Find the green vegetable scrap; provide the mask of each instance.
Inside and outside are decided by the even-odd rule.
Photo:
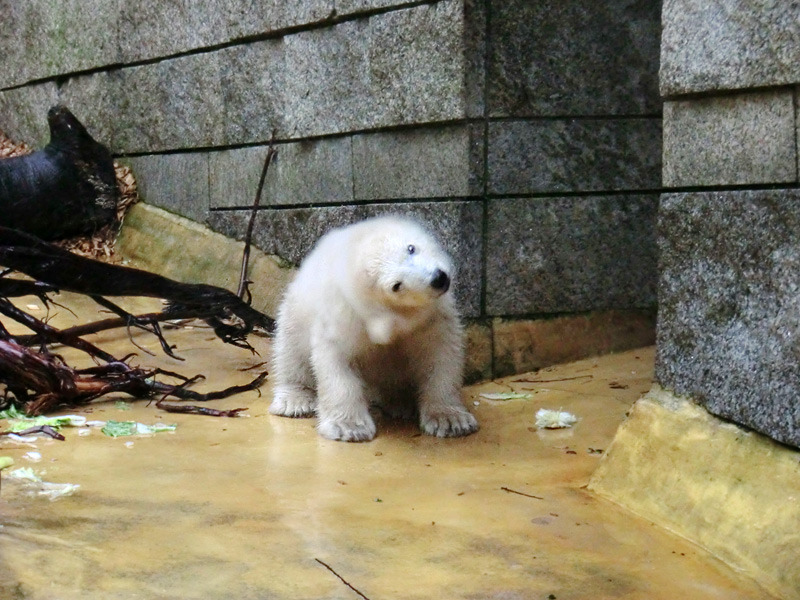
[[[542,408],[536,412],[536,426],[541,429],[553,429],[568,428],[577,423],[578,419],[576,416],[568,412],[560,410],[552,410]]]
[[[12,406],[8,409],[0,412],[0,418],[8,419],[9,431],[13,433],[21,432],[34,427],[45,426],[49,426],[56,430],[65,426],[80,427],[86,425],[86,417],[75,415],[67,415],[51,417],[43,416],[29,417],[19,410]]]
[[[36,474],[32,468],[28,467],[22,467],[24,468],[19,468],[12,471],[8,474],[9,479],[22,480],[22,481],[41,482],[41,477]]]
[[[0,470],[13,466],[14,462],[14,460],[10,457],[4,456],[0,456]]]
[[[116,402],[115,403],[115,407],[119,410],[124,411],[128,411],[132,409],[132,406],[130,402],[126,402],[121,400]]]
[[[20,411],[12,404],[7,410],[0,411],[0,418],[5,419],[23,419],[28,417],[24,413]]]
[[[80,487],[78,484],[45,482],[33,469],[26,467],[24,468],[19,468],[9,472],[8,479],[13,480],[17,480],[23,484],[28,494],[36,496],[45,497],[52,501],[67,496],[74,494]]]
[[[147,425],[133,421],[117,421],[109,420],[101,431],[106,435],[114,438],[119,437],[138,435],[145,435],[168,431],[175,431],[177,424],[161,424]]]

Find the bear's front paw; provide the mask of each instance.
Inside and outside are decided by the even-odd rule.
[[[425,434],[440,437],[457,437],[469,435],[479,430],[479,428],[476,418],[463,407],[457,409],[451,408],[445,410],[434,412],[429,412],[421,415],[420,422],[421,429]]]
[[[315,394],[311,390],[304,388],[284,386],[280,386],[275,389],[273,400],[269,408],[270,413],[276,415],[296,418],[301,417],[310,417],[314,415],[316,401]]]
[[[372,418],[367,414],[364,416],[341,420],[327,419],[321,419],[318,424],[317,429],[320,435],[331,440],[338,440],[352,442],[370,441],[376,436],[376,427]]]

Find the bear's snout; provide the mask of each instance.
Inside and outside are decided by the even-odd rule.
[[[432,279],[430,284],[433,289],[440,291],[444,293],[449,289],[450,283],[450,279],[448,275],[443,270],[437,269],[434,273],[433,279]]]

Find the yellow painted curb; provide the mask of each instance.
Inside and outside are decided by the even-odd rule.
[[[785,600],[800,600],[800,452],[781,445],[766,437],[718,419],[690,401],[655,387],[635,404],[627,420],[620,427],[613,442],[591,479],[590,490],[700,545],[725,562],[752,577],[773,594]]]

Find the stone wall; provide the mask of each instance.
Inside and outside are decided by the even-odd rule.
[[[124,3],[33,0],[24,3],[0,0],[2,70],[0,74],[0,128],[11,136],[40,145],[47,141],[44,115],[49,104],[65,102],[97,136],[135,168],[146,201],[241,238],[269,139],[274,135],[280,152],[272,169],[255,235],[260,248],[297,263],[319,235],[334,225],[389,211],[413,214],[425,220],[442,237],[461,267],[455,288],[465,315],[475,321],[476,345],[490,349],[482,376],[541,367],[555,360],[540,336],[569,317],[571,357],[652,343],[657,280],[655,226],[661,179],[661,103],[657,87],[661,0],[531,2],[524,0],[227,0],[220,2],[133,0]]]
[[[721,0],[664,0],[661,92],[667,99],[664,108],[664,185],[675,190],[663,196],[659,220],[660,270],[657,378],[665,388],[692,397],[714,414],[762,432],[783,443],[800,447],[800,224],[800,190],[798,186],[798,85],[800,81],[800,2]]]

